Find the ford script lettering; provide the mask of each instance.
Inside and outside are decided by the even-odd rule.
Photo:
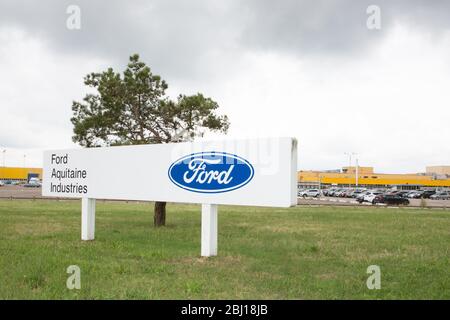
[[[254,172],[253,166],[246,160],[236,155],[222,152],[202,152],[188,155],[178,160],[171,165],[168,171],[169,178],[173,183],[179,187],[190,191],[204,193],[218,193],[231,191],[242,187],[248,183],[253,178]]]

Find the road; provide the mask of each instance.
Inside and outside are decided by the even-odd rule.
[[[10,185],[0,186],[0,199],[4,198],[13,199],[56,199],[52,198],[42,197],[41,188],[31,188],[18,185],[12,186]],[[349,198],[322,197],[318,198],[298,198],[298,205],[322,205],[345,206],[366,206],[371,204],[367,203],[359,204],[355,199]],[[450,208],[450,200],[435,200],[425,199],[424,207]],[[421,207],[423,206],[420,199],[410,199],[410,203],[409,207]]]
[[[0,198],[23,198],[27,199],[38,198],[42,198],[41,192],[41,188],[34,188],[24,187],[20,185],[7,185],[3,186],[0,186]]]

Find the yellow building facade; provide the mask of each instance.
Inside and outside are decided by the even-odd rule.
[[[374,173],[373,167],[358,167],[358,179],[356,179],[356,167],[344,167],[341,172],[311,171],[298,171],[298,184],[305,184],[343,185],[356,185],[356,180],[358,180],[358,185],[377,185],[381,186],[404,185],[412,185],[428,187],[450,187],[450,166],[437,166],[433,167],[427,167],[427,174],[390,174]],[[27,180],[29,174],[37,174],[40,179],[42,179],[42,168],[5,167],[0,167],[0,180]]]
[[[358,185],[388,186],[399,185],[406,185],[430,187],[450,187],[450,177],[447,175],[436,176],[435,174],[385,174],[375,173],[372,167],[364,167],[358,168],[358,179],[356,179],[356,168],[354,167],[344,167],[342,172],[310,171],[298,171],[298,184],[318,184],[341,185],[356,185],[356,180],[358,180]]]
[[[42,180],[42,168],[33,168],[13,167],[0,167],[0,180],[27,180],[29,174],[37,174],[40,180],[41,178]]]

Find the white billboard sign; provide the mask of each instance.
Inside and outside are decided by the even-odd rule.
[[[93,240],[95,227],[95,199],[108,199],[202,203],[202,256],[217,255],[217,204],[286,207],[297,205],[297,141],[293,138],[268,138],[264,139],[229,140],[211,142],[179,143],[125,146],[63,150],[52,150],[44,152],[42,195],[50,197],[63,197],[82,198],[82,240]]]
[[[53,150],[44,152],[44,164],[42,192],[43,196],[106,199],[141,200],[195,203],[288,207],[296,204],[297,167],[296,156],[296,140],[291,138],[269,138],[271,139],[228,140],[212,142],[180,143],[78,149],[68,150]]]

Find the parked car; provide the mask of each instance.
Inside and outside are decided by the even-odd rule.
[[[418,199],[422,197],[423,193],[423,191],[418,190],[414,190],[416,191],[413,191],[407,194],[407,197],[411,199]]]
[[[374,191],[370,193],[364,197],[364,201],[371,203],[372,203],[373,199],[377,196],[382,194],[382,192],[380,192]]]
[[[27,183],[23,185],[24,187],[35,188],[40,188],[41,186],[41,184],[39,183]]]
[[[29,180],[31,181],[25,184],[24,183],[24,187],[34,187],[38,188],[41,187],[41,183],[39,181],[33,180]]]
[[[364,202],[364,197],[369,194],[370,194],[370,191],[365,191],[356,196],[356,200],[361,203]]]
[[[29,183],[40,183],[40,182],[39,178],[35,177],[31,177],[28,182]]]
[[[343,197],[344,192],[345,194],[345,189],[339,189],[339,191],[336,191],[334,194],[335,197]]]
[[[302,194],[303,197],[319,197],[321,193],[320,194],[320,190],[316,189],[307,189],[309,190],[305,190]]]
[[[428,199],[437,192],[433,190],[425,190],[422,194],[422,198],[427,199]]]
[[[407,198],[409,193],[412,191],[410,190],[403,190],[398,192],[397,191],[397,196],[404,197],[402,198]]]
[[[357,196],[358,196],[364,191],[360,190],[356,190],[352,192],[351,195],[352,198],[357,198]]]
[[[355,191],[352,189],[348,189],[346,190],[342,193],[342,197],[349,198],[351,197],[351,194]]]
[[[335,192],[340,189],[337,188],[332,188],[328,190],[327,195],[327,196],[331,197],[334,196]]]
[[[372,203],[373,204],[381,203],[389,205],[407,205],[410,203],[409,200],[401,196],[392,194],[381,194],[377,195],[373,198]]]
[[[5,185],[6,184],[2,181],[0,181],[0,187]]]
[[[430,196],[430,199],[437,200],[450,200],[450,192],[438,192],[433,195]]]
[[[341,189],[339,193],[336,194],[336,196],[341,197],[347,197],[347,193],[348,194],[353,190],[349,189]]]
[[[7,180],[3,182],[5,183],[3,184],[8,185],[18,185],[18,182],[13,180]]]
[[[357,198],[358,202],[362,203],[363,202],[367,202],[372,203],[373,199],[378,195],[382,194],[382,192],[380,191],[368,191],[361,197],[359,197]]]

